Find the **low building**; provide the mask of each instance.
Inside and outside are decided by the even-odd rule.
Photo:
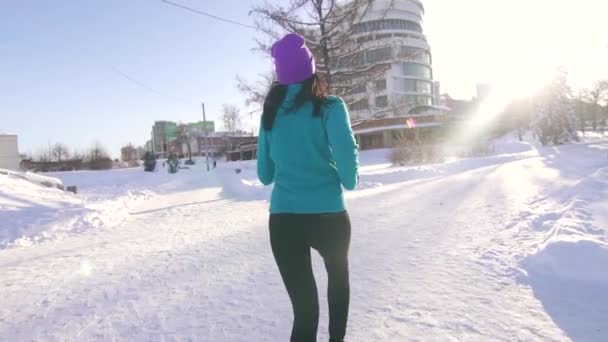
[[[151,140],[146,143],[146,149],[155,153],[160,158],[166,158],[169,153],[178,151],[179,140],[183,140],[183,136],[187,136],[196,137],[209,135],[215,132],[215,121],[202,121],[182,124],[170,121],[156,121],[152,128]]]
[[[132,145],[128,145],[121,148],[121,161],[125,162],[134,161],[140,160],[143,155],[144,154],[140,155],[140,151]]]
[[[257,159],[257,142],[256,144],[252,144],[239,146],[236,150],[226,152],[226,161],[252,160]]]
[[[145,147],[139,146],[141,147],[137,147],[137,160],[142,160],[146,151],[147,151]]]
[[[246,145],[257,144],[257,137],[249,135],[238,135],[240,136],[222,135],[215,134],[208,137],[203,136],[199,136],[191,140],[190,147],[193,156],[205,156],[208,150],[209,155],[215,156],[227,154],[227,152],[236,151],[242,146]],[[169,144],[168,151],[184,157],[188,156],[188,148],[187,143],[176,140]]]
[[[353,129],[358,145],[361,150],[395,147],[405,140],[410,141],[416,141],[432,143],[440,139],[443,135],[445,129],[443,122],[445,118],[445,114],[438,110],[432,113],[425,109],[425,114],[412,114],[405,117],[394,117],[378,119],[366,121],[353,125]]]
[[[0,168],[15,170],[19,169],[20,159],[19,155],[18,142],[18,136],[14,134],[0,134]]]

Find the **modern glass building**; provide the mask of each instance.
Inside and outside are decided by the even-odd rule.
[[[354,39],[362,47],[347,65],[355,69],[383,64],[382,73],[374,76],[372,81],[368,76],[361,78],[352,90],[344,96],[349,106],[355,132],[362,148],[389,147],[394,144],[395,131],[411,130],[413,126],[417,128],[439,126],[433,116],[439,111],[433,110],[439,94],[439,83],[434,82],[431,49],[422,29],[424,10],[423,3],[419,0],[375,0],[353,27]]]

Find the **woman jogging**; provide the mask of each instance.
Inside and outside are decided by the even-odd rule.
[[[272,87],[265,100],[259,136],[257,169],[260,181],[265,185],[274,184],[270,205],[269,229],[272,251],[293,307],[294,317],[291,342],[303,342],[316,341],[319,311],[317,289],[311,265],[311,248],[317,250],[324,260],[328,276],[329,331],[331,342],[343,341],[345,337],[349,304],[349,284],[348,255],[351,233],[351,227],[344,201],[342,187],[351,190],[355,188],[358,177],[357,147],[350,125],[349,115],[343,100],[337,97],[328,96],[325,84],[316,74],[314,57],[301,36],[294,34],[289,34],[272,46],[277,81]]]

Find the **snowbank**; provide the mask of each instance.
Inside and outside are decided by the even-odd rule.
[[[30,181],[44,186],[51,187],[55,187],[61,190],[65,189],[64,188],[63,182],[59,179],[54,177],[45,176],[35,173],[30,172],[26,172],[24,176],[26,179]]]
[[[245,201],[252,200],[268,200],[273,186],[265,186],[257,179],[257,169],[255,161],[240,161],[242,162],[224,163],[219,164],[217,169],[214,171],[214,175],[218,178],[221,185],[224,196],[233,199]]]
[[[145,172],[140,168],[99,171],[79,171],[50,173],[43,175],[31,173],[1,172],[0,177],[0,249],[13,245],[28,245],[49,239],[54,239],[91,229],[97,229],[113,227],[118,225],[128,218],[133,210],[144,202],[169,193],[203,186],[205,178],[200,161],[194,168],[181,170],[177,175],[171,175],[161,167],[154,173]],[[59,190],[65,186],[78,186],[78,195]]]
[[[525,260],[523,264],[530,274],[534,274],[543,277],[557,278],[572,281],[591,283],[600,283],[608,286],[608,244],[600,241],[589,239],[569,239],[561,237],[553,239],[537,252]]]
[[[520,230],[516,238],[524,245],[529,247],[521,257],[521,266],[538,287],[556,280],[579,283],[608,285],[608,216],[604,216],[608,209],[608,159],[605,155],[608,143],[582,143],[565,146],[541,148],[540,153],[547,167],[559,170],[560,181],[547,188],[545,195],[530,203],[527,218],[518,224]]]
[[[218,168],[207,174],[204,170],[204,160],[198,159],[196,165],[175,175],[171,175],[161,166],[156,173],[146,173],[140,168],[99,171],[82,171],[50,173],[43,176],[35,174],[4,176],[4,182],[14,182],[10,188],[5,183],[0,190],[0,198],[3,208],[10,206],[12,211],[10,215],[3,211],[4,218],[1,248],[17,241],[34,241],[62,233],[83,230],[87,227],[98,228],[114,226],[127,219],[134,208],[157,197],[176,192],[211,186],[220,186],[224,197],[240,201],[269,200],[272,187],[264,187],[257,179],[255,161],[249,161],[228,163],[218,162]],[[565,176],[578,174],[578,167],[571,167],[572,159],[549,158],[541,153],[529,142],[519,142],[513,135],[494,141],[495,154],[474,158],[453,158],[443,163],[415,166],[393,167],[390,162],[390,149],[366,151],[360,153],[361,175],[357,196],[367,196],[366,190],[404,182],[445,176],[529,158],[546,158],[548,167],[559,169]],[[583,157],[587,160],[594,160],[596,164],[589,164],[589,169],[595,166],[596,176],[579,180],[579,188],[558,194],[565,213],[572,208],[578,208],[576,213],[584,213],[591,198],[572,197],[582,191],[590,196],[588,189],[601,189],[606,176],[604,171],[598,171],[597,164],[607,160],[597,158],[605,153],[607,144],[597,143],[576,148],[576,152],[567,152],[576,157]],[[588,225],[580,229],[569,227],[570,223],[589,219],[564,215],[562,220],[552,226],[560,229],[547,231],[544,226],[531,229],[542,236],[538,241],[545,243],[551,236],[581,231],[583,238],[595,230]],[[31,181],[59,186],[78,186],[77,196],[52,189],[35,186]],[[28,182],[27,186],[17,186],[15,182]]]
[[[64,230],[68,227],[72,228],[73,223],[68,221],[77,216],[86,214],[89,210],[84,205],[83,201],[71,194],[52,187],[47,187],[31,181],[22,174],[14,173],[0,176],[0,249],[22,238],[38,240]],[[46,181],[47,177],[36,179]]]

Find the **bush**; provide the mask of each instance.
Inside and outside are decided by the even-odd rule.
[[[189,159],[185,161],[185,164],[188,165],[195,165],[195,161],[191,159]]]
[[[391,161],[394,165],[398,165],[402,166],[404,165],[412,159],[412,152],[410,148],[406,146],[397,146],[391,151],[391,155],[390,157]]]
[[[172,174],[177,173],[179,169],[179,159],[177,155],[173,153],[171,153],[168,157],[167,161],[168,163],[168,172]]]
[[[391,152],[391,162],[395,165],[403,166],[409,164],[435,163],[443,161],[445,157],[439,145],[423,144],[418,142],[408,141],[399,141]]]
[[[93,160],[92,159],[89,163],[89,168],[92,170],[107,170],[112,169],[113,165],[113,163],[112,159],[103,157]]]
[[[146,151],[143,157],[144,163],[144,171],[149,172],[154,172],[157,164],[156,157],[154,153],[149,151]]]
[[[495,148],[493,144],[491,144],[487,141],[483,140],[479,140],[472,146],[471,151],[472,155],[475,156],[479,156],[491,154],[495,152]]]

